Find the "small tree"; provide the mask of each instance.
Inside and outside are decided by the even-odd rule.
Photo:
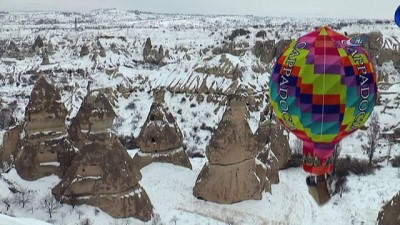
[[[77,210],[78,218],[79,219],[81,219],[81,216],[85,213],[81,210],[79,209]]]
[[[64,219],[67,215],[68,214],[64,211],[60,213],[60,215],[63,222],[64,220]]]
[[[293,141],[292,152],[292,154],[299,154],[301,155],[303,151],[303,141],[297,138]]]
[[[34,195],[32,190],[28,190],[27,188],[22,188],[22,189],[14,194],[14,202],[21,205],[24,209],[26,205],[30,203],[34,200]]]
[[[370,166],[372,163],[372,159],[374,155],[376,149],[378,145],[378,138],[380,133],[379,120],[378,114],[374,112],[371,117],[370,125],[367,132],[367,143],[362,145],[362,149],[368,154],[369,162]]]
[[[341,142],[339,142],[335,145],[334,152],[334,172],[335,170],[336,163],[342,150],[342,146]]]
[[[303,141],[297,138],[293,141],[293,143],[291,147],[291,152],[290,157],[288,161],[288,167],[299,167],[302,165],[303,155]]]
[[[6,208],[6,211],[8,211],[11,206],[11,202],[10,198],[5,198],[3,199],[2,200],[2,201]]]
[[[171,220],[171,222],[175,225],[177,224],[178,219],[176,215],[175,214]]]
[[[52,214],[56,212],[61,206],[57,200],[56,200],[52,194],[46,194],[48,195],[44,196],[40,202],[41,205],[43,209],[45,209],[47,213],[48,213],[50,218],[52,218]]]

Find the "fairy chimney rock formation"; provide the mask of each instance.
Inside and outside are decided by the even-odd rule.
[[[121,218],[134,217],[146,221],[150,220],[153,212],[153,207],[145,190],[140,186],[141,174],[139,170],[135,167],[132,159],[119,141],[116,135],[109,133],[92,134],[92,140],[84,145],[77,154],[62,180],[54,187],[52,191],[56,198],[62,202],[74,205],[86,204],[98,207],[115,218]]]
[[[385,204],[381,210],[378,215],[377,221],[376,225],[396,225],[400,224],[400,192],[398,192],[389,202]]]
[[[261,147],[260,149],[263,153],[259,152],[259,157],[256,157],[266,164],[267,159],[265,157],[269,158],[270,153],[267,152],[272,151],[272,155],[276,158],[279,164],[277,169],[283,169],[287,168],[291,152],[288,136],[284,126],[276,119],[276,117],[271,114],[269,115],[262,115],[260,121],[259,126],[256,132],[257,141]],[[270,112],[266,112],[269,114]]]
[[[75,118],[73,118],[69,127],[68,132],[70,137],[73,142],[80,143],[76,146],[80,146],[81,142],[84,142],[90,135],[98,133],[103,133],[107,131],[112,128],[114,119],[115,119],[116,115],[112,106],[106,96],[100,91],[89,91],[88,95],[84,99],[80,108]]]
[[[25,111],[26,131],[29,138],[37,135],[40,133],[47,133],[51,132],[55,136],[61,136],[66,134],[65,120],[67,113],[67,111],[64,105],[61,101],[61,97],[59,91],[55,87],[48,79],[43,76],[41,76],[36,83],[31,93],[30,99]]]
[[[15,164],[18,174],[24,179],[29,180],[33,180],[53,174],[61,176],[65,173],[75,155],[75,149],[70,143],[66,135],[65,118],[67,114],[67,110],[61,100],[59,92],[47,79],[42,76],[38,80],[33,89],[31,94],[30,99],[25,111],[25,137],[21,142],[21,148],[17,150]]]
[[[46,176],[53,175],[53,174],[62,177],[65,173],[67,169],[70,165],[75,155],[75,149],[66,137],[59,139],[53,139],[45,140],[38,142],[35,140],[24,140],[22,146],[18,152],[17,157],[15,164],[17,172],[23,179],[28,180],[35,180]]]
[[[206,148],[206,154],[209,161],[202,169],[196,181],[193,191],[194,196],[198,198],[219,203],[233,203],[249,199],[261,199],[263,189],[270,191],[270,183],[266,176],[267,170],[265,166],[257,166],[256,157],[258,150],[258,145],[256,140],[247,121],[248,114],[246,104],[246,97],[236,94],[228,95],[228,106],[215,132]]]
[[[20,134],[22,130],[22,126],[20,125],[16,125],[4,133],[3,138],[3,144],[0,149],[0,170],[2,165],[1,164],[10,166],[13,163],[20,145]]]
[[[140,150],[134,157],[135,165],[141,168],[153,162],[164,162],[186,167],[191,169],[192,167],[187,155],[183,149],[183,136],[177,124],[173,115],[168,110],[164,103],[164,90],[160,90],[154,93],[154,101],[150,109],[149,114],[137,139]]]
[[[234,163],[238,163],[248,159],[253,159],[257,152],[258,145],[256,140],[247,121],[248,115],[247,116],[246,98],[244,97],[233,94],[228,96],[230,102],[218,126],[207,147],[207,157],[210,163],[213,164],[229,165]]]

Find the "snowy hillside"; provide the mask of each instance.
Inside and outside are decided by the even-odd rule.
[[[165,101],[182,131],[187,151],[204,153],[207,144],[211,137],[212,131],[219,123],[226,107],[226,95],[244,87],[254,99],[248,104],[251,110],[248,122],[254,133],[257,128],[261,113],[267,105],[267,98],[269,74],[273,61],[266,63],[254,54],[253,48],[257,41],[271,40],[275,43],[287,39],[294,39],[321,25],[328,25],[337,30],[348,34],[375,32],[382,32],[382,48],[395,51],[400,51],[400,29],[393,22],[384,20],[303,19],[245,16],[215,16],[159,14],[109,9],[80,13],[50,12],[0,12],[0,84],[1,109],[12,108],[12,115],[22,125],[26,106],[35,81],[41,73],[46,74],[62,91],[61,100],[68,110],[67,125],[76,114],[86,94],[89,81],[92,89],[102,89],[112,103],[117,116],[114,122],[114,130],[119,136],[137,137],[148,115],[155,90],[162,88],[167,90]],[[386,164],[385,158],[389,150],[388,141],[382,138],[374,158],[381,159],[383,168],[368,176],[348,176],[348,191],[342,197],[336,196],[325,206],[319,207],[308,193],[305,181],[306,174],[300,167],[280,171],[280,183],[272,186],[272,194],[264,193],[261,201],[250,200],[230,205],[217,204],[196,199],[192,193],[197,176],[207,158],[190,158],[194,170],[158,163],[152,164],[141,170],[143,177],[140,183],[146,190],[155,208],[155,217],[148,223],[132,218],[126,219],[114,219],[99,209],[89,206],[59,205],[50,219],[41,201],[61,179],[54,175],[34,181],[23,181],[14,169],[0,175],[0,213],[21,217],[34,218],[54,224],[106,224],[183,224],[187,225],[220,224],[238,224],[315,225],[319,224],[364,225],[374,224],[381,207],[399,191],[400,171]],[[382,104],[374,108],[378,114],[382,131],[390,132],[400,128],[400,81],[399,66],[391,60],[379,66],[378,71],[388,77],[379,84]],[[344,139],[341,155],[364,159],[368,158],[361,148],[361,144],[365,143],[365,131],[359,131]],[[25,207],[15,202],[13,191],[9,187],[28,188],[34,196]],[[36,221],[17,220],[0,214],[0,224],[36,224]],[[400,154],[400,145],[398,141],[391,149],[391,158]],[[233,30],[244,28],[248,33],[231,38]],[[38,35],[47,50],[35,46]],[[127,151],[133,157],[137,150],[135,146]],[[259,31],[265,31],[265,35],[256,37]],[[19,51],[10,48],[12,41]],[[5,129],[0,131],[0,141],[3,137]],[[48,63],[43,59],[48,56]]]

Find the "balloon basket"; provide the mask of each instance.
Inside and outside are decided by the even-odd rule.
[[[306,181],[308,188],[310,194],[318,205],[321,206],[325,204],[330,201],[331,195],[328,187],[327,176],[328,175],[316,176],[311,175],[306,178]]]

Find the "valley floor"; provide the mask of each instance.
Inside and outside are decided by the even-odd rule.
[[[30,182],[21,180],[13,168],[8,174],[2,174],[0,182],[0,199],[11,197],[13,193],[2,190],[8,190],[4,181],[6,179],[21,187],[27,187],[36,192],[34,201],[23,209],[23,208],[13,203],[8,211],[1,205],[0,210],[5,213],[23,217],[30,217],[56,224],[80,224],[87,219],[94,224],[121,224],[132,224],[136,225],[149,224],[221,225],[225,224],[296,225],[333,224],[341,225],[356,224],[374,224],[381,206],[395,195],[399,190],[399,183],[394,181],[399,180],[400,170],[389,166],[376,171],[375,175],[363,176],[348,176],[348,182],[349,192],[344,193],[342,197],[336,196],[327,204],[321,207],[317,205],[309,194],[305,182],[306,173],[300,168],[294,168],[280,171],[280,183],[272,186],[272,194],[264,193],[262,200],[250,200],[230,205],[223,205],[196,199],[192,194],[192,190],[199,172],[207,159],[196,158],[191,160],[193,165],[193,170],[183,168],[168,164],[154,163],[141,170],[143,177],[140,183],[147,192],[155,208],[155,220],[145,223],[135,219],[123,219],[115,220],[101,211],[97,213],[94,207],[86,206],[73,207],[64,205],[54,213],[52,221],[48,219],[48,215],[40,206],[40,198],[50,192],[50,187],[55,185],[60,180],[55,175]]]

